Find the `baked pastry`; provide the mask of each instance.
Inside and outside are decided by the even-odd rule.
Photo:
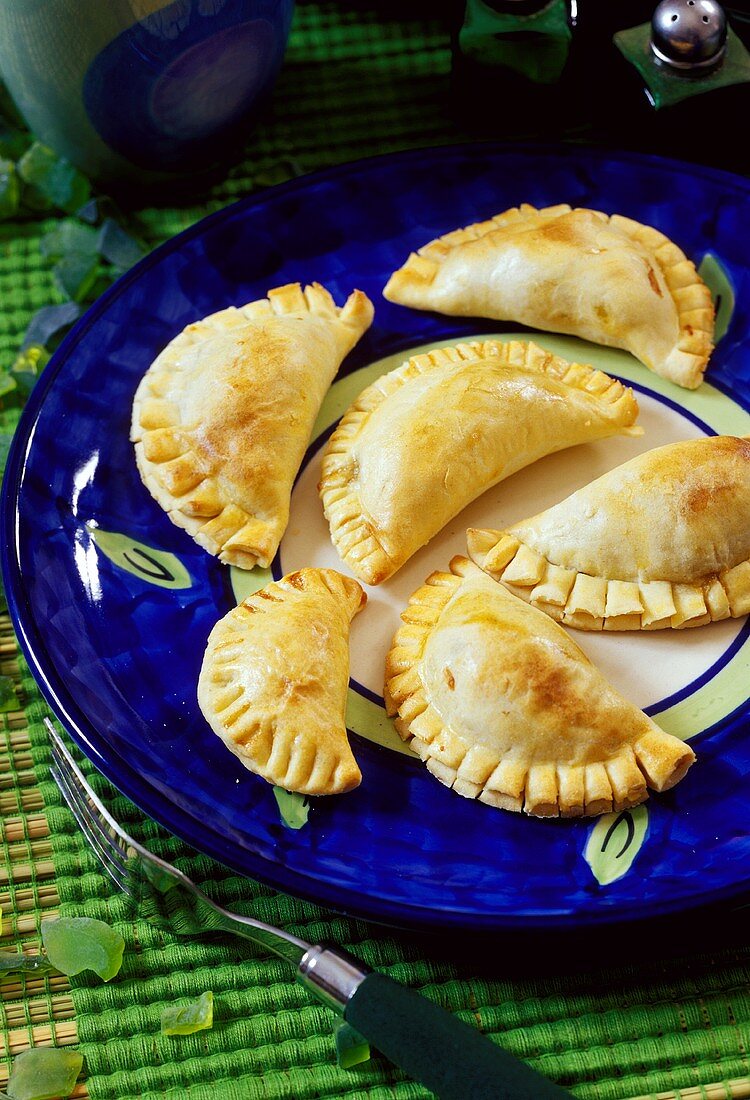
[[[567,625],[589,630],[652,629],[695,626],[750,612],[750,439],[715,435],[667,445],[644,453],[617,467],[544,512],[509,527],[506,531],[470,530],[467,535],[470,558],[511,591]]]
[[[543,456],[572,445],[620,433],[641,434],[633,425],[639,409],[632,392],[602,372],[563,360],[528,342],[501,343],[493,340],[437,349],[414,357],[367,388],[349,408],[325,448],[319,487],[333,542],[345,563],[363,581],[376,585],[390,576],[469,502],[512,473]]]
[[[593,815],[634,806],[647,798],[647,786],[662,792],[679,782],[695,759],[690,746],[666,732],[612,688],[562,626],[505,590],[464,557],[452,560],[450,573],[434,572],[411,597],[387,658],[385,694],[389,713],[396,715],[396,728],[439,780],[460,794],[498,807],[544,817]]]
[[[363,292],[355,291],[340,310],[327,290],[317,283],[302,289],[297,282],[271,290],[266,299],[220,311],[186,327],[157,357],[138,387],[134,401],[131,432],[138,468],[144,483],[175,524],[185,529],[199,544],[222,561],[246,569],[271,563],[287,524],[292,483],[303,458],[320,405],[341,362],[372,322],[373,306]]]
[[[454,315],[467,315],[519,322],[538,329],[572,334],[597,343],[625,349],[658,374],[691,390],[699,385],[712,349],[714,314],[710,292],[684,253],[660,231],[625,217],[562,205],[539,209],[526,204],[479,223],[451,232],[425,245],[391,276],[383,293],[388,300],[404,305]]]
[[[344,718],[348,686],[350,621],[366,602],[366,596],[356,581],[329,569],[306,568],[286,576],[245,599],[216,624],[209,637],[198,683],[198,704],[209,725],[247,768],[279,787],[309,795],[338,794],[358,786],[362,776],[350,748]]]

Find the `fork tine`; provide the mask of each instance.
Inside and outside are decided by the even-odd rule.
[[[65,774],[51,766],[50,771],[68,807],[71,811],[93,853],[96,857],[102,869],[113,882],[118,889],[127,894],[131,894],[126,879],[126,872],[124,868],[115,862],[112,856],[103,846],[91,827],[91,819],[82,807],[81,803],[76,796]]]
[[[53,744],[52,750],[59,775],[65,780],[68,791],[81,807],[83,812],[99,836],[104,846],[122,869],[126,870],[125,862],[128,857],[127,853],[128,843],[120,833],[116,833],[101,816],[92,802],[89,788],[82,788],[77,784],[75,775],[68,769],[65,759],[59,752],[57,746]]]
[[[120,845],[131,845],[131,840],[106,811],[84,778],[51,722],[45,717],[44,722],[50,737],[54,766],[50,766],[50,771],[65,801],[106,873],[120,890],[132,897],[132,892],[127,884],[128,870],[123,860],[124,852]]]
[[[191,935],[199,931],[213,932],[222,929],[255,941],[296,967],[312,946],[287,931],[227,909],[207,895],[179,868],[155,855],[129,835],[104,806],[87,781],[50,719],[46,716],[43,720],[50,739],[53,761],[50,772],[90,846],[114,884],[138,905],[144,900],[130,885],[143,885],[142,880],[148,880],[149,889],[162,893],[177,888],[175,899],[181,903],[164,914],[146,913],[147,918],[158,922],[164,918],[178,935]],[[179,913],[186,907],[190,918],[189,927],[180,925]],[[131,863],[131,853],[139,858]]]
[[[43,721],[52,742],[53,751],[57,750],[62,758],[64,768],[67,774],[72,774],[79,789],[84,791],[89,801],[99,816],[113,832],[117,836],[129,847],[146,856],[151,855],[145,849],[128,834],[109,812],[84,777],[78,766],[61,737],[49,718],[45,717]]]
[[[75,813],[77,818],[83,817],[87,824],[87,836],[93,832],[99,848],[106,857],[123,875],[128,873],[123,851],[113,843],[111,839],[104,831],[102,827],[86,802],[84,795],[77,788],[69,773],[58,763],[56,767],[50,769],[71,811]]]

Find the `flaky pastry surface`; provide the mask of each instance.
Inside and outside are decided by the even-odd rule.
[[[450,573],[434,572],[410,599],[386,662],[385,699],[401,737],[419,754],[435,777],[458,793],[500,808],[541,816],[588,816],[631,807],[646,799],[648,786],[660,792],[680,781],[696,757],[688,745],[661,730],[650,718],[616,692],[564,629],[547,616],[506,591],[466,558],[452,560]]]
[[[292,483],[303,458],[317,413],[341,362],[372,322],[373,306],[363,293],[355,290],[343,308],[337,308],[329,292],[317,283],[303,289],[296,283],[270,290],[267,297],[238,309],[231,307],[190,325],[168,344],[146,373],[137,390],[133,407],[131,434],[141,479],[171,520],[222,561],[246,569],[271,563],[287,524]]]
[[[750,612],[750,438],[712,436],[670,444],[646,452],[612,470],[549,509],[502,531],[473,529],[467,534],[470,557],[511,591],[567,625],[588,630],[630,630],[692,627]]]
[[[658,230],[622,216],[562,204],[541,209],[525,204],[484,221],[447,234],[417,250],[390,278],[383,292],[388,300],[407,306],[455,315],[478,316],[522,323],[538,329],[575,335],[594,342],[627,350],[656,373],[688,389],[699,386],[713,347],[714,311],[709,290],[681,249]]]
[[[333,541],[343,561],[364,582],[376,585],[390,576],[469,502],[514,472],[549,453],[577,444],[621,433],[641,434],[633,425],[639,410],[632,391],[600,371],[562,359],[529,342],[491,340],[441,348],[412,358],[364,390],[343,417],[325,448],[319,489]]]
[[[350,748],[345,723],[349,662],[349,629],[352,618],[364,605],[367,598],[357,582],[330,569],[306,568],[286,576],[245,599],[218,622],[209,636],[198,683],[198,704],[210,726],[247,768],[279,787],[309,795],[338,794],[359,785],[362,776]]]

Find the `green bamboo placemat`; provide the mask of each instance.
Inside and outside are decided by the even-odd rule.
[[[47,774],[48,752],[41,724],[45,709],[26,667],[18,660],[8,622],[0,623],[0,671],[17,677],[22,709],[3,718],[0,757],[2,946],[36,947],[40,920],[56,911],[117,922],[128,943],[122,971],[112,983],[55,977],[5,981],[1,988],[0,1087],[11,1055],[32,1044],[78,1043],[85,1058],[84,1078],[75,1095],[104,1100],[189,1096],[196,1100],[354,1098],[405,1100],[429,1095],[380,1058],[348,1072],[336,1067],[329,1012],[291,981],[286,965],[237,940],[177,941],[128,916],[123,898],[114,896]],[[94,783],[129,830],[158,854],[174,861],[219,900],[313,941],[330,939],[460,1015],[581,1097],[606,1100],[648,1096],[689,1100],[750,1097],[750,948],[724,945],[721,922],[697,930],[694,945],[661,956],[644,929],[643,960],[632,963],[617,938],[592,937],[589,952],[574,966],[562,947],[540,967],[539,951],[495,939],[477,951],[458,937],[440,941],[398,934],[344,918],[230,875],[168,836],[87,768]],[[133,213],[148,244],[156,244],[211,211],[256,189],[313,169],[369,154],[464,139],[449,115],[449,47],[443,23],[372,4],[300,3],[272,113],[252,136],[243,159],[199,203],[139,208]],[[56,300],[48,265],[39,254],[38,240],[53,222],[0,225],[0,357],[10,359],[34,310]],[[214,1029],[183,1038],[165,1038],[158,1033],[162,1005],[211,988],[216,996]],[[11,408],[0,412],[0,425],[7,430],[17,415]]]
[[[130,916],[125,899],[112,891],[47,773],[49,755],[41,720],[47,711],[22,661],[17,677],[24,710],[3,719],[5,745],[0,752],[0,805],[3,815],[4,878],[0,879],[0,903],[4,908],[3,947],[22,941],[29,950],[37,946],[39,920],[54,913],[94,916],[117,925],[127,942],[122,972],[108,985],[79,976],[68,994],[66,980],[58,977],[5,982],[2,989],[4,1035],[11,1054],[30,1044],[78,1044],[84,1056],[87,1094],[98,1100],[191,1096],[203,1100],[311,1100],[315,1098],[414,1100],[430,1095],[376,1055],[368,1064],[346,1072],[335,1066],[330,1013],[290,980],[290,968],[239,939],[177,940]],[[750,1096],[750,947],[721,945],[721,925],[708,925],[690,953],[661,957],[649,928],[643,929],[643,960],[619,966],[620,940],[590,936],[590,952],[573,963],[561,943],[558,958],[540,967],[536,954],[551,955],[541,944],[524,957],[511,942],[497,936],[468,957],[460,936],[439,940],[401,935],[336,915],[227,873],[147,821],[84,761],[91,782],[126,828],[160,856],[173,861],[215,899],[312,941],[327,939],[346,947],[369,964],[420,990],[586,1100],[616,1100],[647,1096],[692,1100]],[[158,1031],[162,1006],[209,989],[215,993],[214,1029],[183,1038],[165,1038]],[[14,647],[6,628],[0,648],[3,672],[15,672]]]

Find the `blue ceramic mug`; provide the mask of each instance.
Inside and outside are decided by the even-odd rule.
[[[11,0],[0,0],[0,74],[34,134],[95,179],[109,182],[132,181],[151,182],[207,172],[226,160],[242,141],[273,86],[284,55],[293,9],[292,0]]]

